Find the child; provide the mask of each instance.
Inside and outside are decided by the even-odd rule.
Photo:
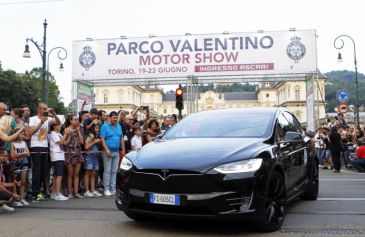
[[[131,147],[133,151],[135,151],[141,148],[142,146],[142,137],[143,133],[141,128],[139,127],[134,127],[133,129],[134,135],[131,141]]]
[[[62,179],[64,168],[65,157],[64,152],[62,148],[63,143],[64,144],[66,135],[62,137],[60,133],[61,128],[61,124],[56,124],[54,123],[50,125],[50,130],[51,132],[49,136],[50,146],[50,156],[54,172],[53,175],[54,175],[54,179],[52,189],[51,198],[57,201],[63,201],[68,200],[68,198],[61,194],[61,189]]]
[[[16,188],[16,183],[5,183],[3,182],[3,178],[2,165],[8,161],[7,159],[7,155],[3,154],[5,153],[0,153],[0,212],[4,211],[11,212],[15,209],[6,205],[11,203],[15,200],[20,201],[21,199],[20,195],[13,193],[8,190],[8,188],[11,189]]]
[[[11,143],[10,152],[10,156],[14,159],[12,163],[13,180],[17,180],[15,176],[20,175],[20,192],[21,200],[13,203],[14,206],[28,206],[29,204],[25,199],[26,196],[25,187],[27,181],[28,165],[28,159],[27,159],[30,155],[26,142],[24,140],[26,135],[24,129],[19,135],[14,142]],[[18,127],[17,129],[13,130],[12,134],[16,133],[19,129]],[[16,191],[15,189],[14,192]]]
[[[83,159],[81,151],[81,145],[85,143],[80,129],[79,121],[76,115],[68,118],[66,122],[69,126],[65,129],[64,133],[66,136],[66,141],[64,142],[66,154],[65,157],[68,173],[67,179],[68,193],[68,198],[74,198],[72,197],[81,198],[83,197],[79,193],[79,174],[81,166]],[[74,197],[72,191],[72,187],[74,187]]]
[[[101,140],[99,137],[99,126],[97,122],[95,125],[94,123],[90,129],[90,132],[86,140],[85,148],[88,153],[87,157],[86,158],[84,166],[85,172],[84,181],[85,191],[84,196],[87,197],[99,197],[103,196],[99,192],[95,190],[95,179],[96,173],[99,169],[99,162],[98,158],[100,154],[101,146]],[[90,190],[89,187],[89,180],[90,182]]]

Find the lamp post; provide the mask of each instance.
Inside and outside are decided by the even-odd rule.
[[[334,41],[334,47],[339,50],[343,48],[344,46],[344,42],[343,38],[347,38],[351,40],[353,44],[354,56],[355,75],[355,83],[356,103],[355,107],[356,113],[356,120],[357,126],[360,126],[359,111],[359,104],[358,85],[358,77],[357,66],[356,47],[355,42],[352,37],[351,37],[348,35],[341,35],[337,37],[336,37]],[[342,60],[342,56],[340,52],[339,51],[338,57],[338,61],[341,62]],[[337,43],[340,42],[339,44]]]
[[[29,42],[31,42],[35,45],[39,52],[42,59],[42,97],[42,101],[48,104],[48,96],[49,88],[48,90],[49,76],[49,61],[50,55],[53,50],[59,49],[57,57],[61,60],[63,60],[67,58],[67,51],[62,47],[56,47],[51,49],[47,56],[46,45],[47,37],[46,39],[47,28],[47,24],[48,26],[46,19],[45,19],[43,24],[44,28],[43,43],[40,45],[35,41],[31,38],[27,38],[26,41],[25,49],[23,55],[24,58],[30,58],[31,56],[29,48]],[[60,65],[60,70],[64,69],[62,61]],[[62,57],[62,53],[64,53],[64,56]]]
[[[23,55],[24,58],[30,58],[31,56],[29,49],[29,44],[27,43],[31,42],[35,45],[39,52],[41,56],[42,60],[42,100],[45,101],[45,87],[46,81],[45,83],[46,75],[46,41],[47,25],[48,25],[46,20],[45,18],[43,25],[44,27],[43,42],[40,46],[35,40],[34,42],[33,38],[27,38],[26,41],[25,49]]]
[[[59,50],[57,54],[58,59],[61,60],[65,60],[67,57],[67,52],[65,48],[61,47],[53,47],[49,52],[47,56],[47,73],[45,89],[45,96],[44,101],[47,105],[48,104],[49,94],[49,63],[50,55],[53,51],[58,49]],[[62,62],[61,61],[59,68],[60,71],[63,71],[64,67]],[[62,56],[62,54],[63,52],[64,56]]]

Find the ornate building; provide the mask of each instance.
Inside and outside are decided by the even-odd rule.
[[[263,82],[258,84],[258,89],[254,92],[240,92],[220,93],[209,91],[199,94],[198,107],[199,111],[225,108],[229,108],[275,106],[286,107],[296,115],[300,122],[306,122],[306,81],[283,81],[281,82]],[[99,86],[95,88],[95,107],[102,109],[108,112],[122,110],[131,111],[142,105],[149,106],[155,115],[169,115],[178,113],[175,107],[175,93],[165,93],[161,90],[157,88],[144,88],[137,86],[109,86],[107,87]],[[316,79],[314,85],[315,111],[315,118],[325,118],[325,104],[324,100],[325,90],[325,82],[327,78],[320,73],[318,84]],[[186,101],[186,95],[184,95],[184,108],[187,108]],[[184,109],[182,114],[186,114],[186,109]]]

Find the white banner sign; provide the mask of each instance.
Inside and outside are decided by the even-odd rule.
[[[93,40],[73,41],[73,80],[103,80],[145,78],[175,78],[191,76],[203,77],[214,76],[228,76],[251,75],[310,73],[316,72],[317,66],[316,37],[315,30],[305,30],[301,31],[284,31],[253,33],[242,33],[159,37]]]

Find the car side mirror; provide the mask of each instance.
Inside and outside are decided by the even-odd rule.
[[[300,134],[296,132],[295,132],[290,131],[286,132],[284,140],[285,140],[285,142],[297,141],[301,141],[302,139],[302,138],[301,134]]]
[[[164,134],[165,133],[161,134],[160,134],[156,136],[153,140],[158,140],[162,139],[162,138]]]

